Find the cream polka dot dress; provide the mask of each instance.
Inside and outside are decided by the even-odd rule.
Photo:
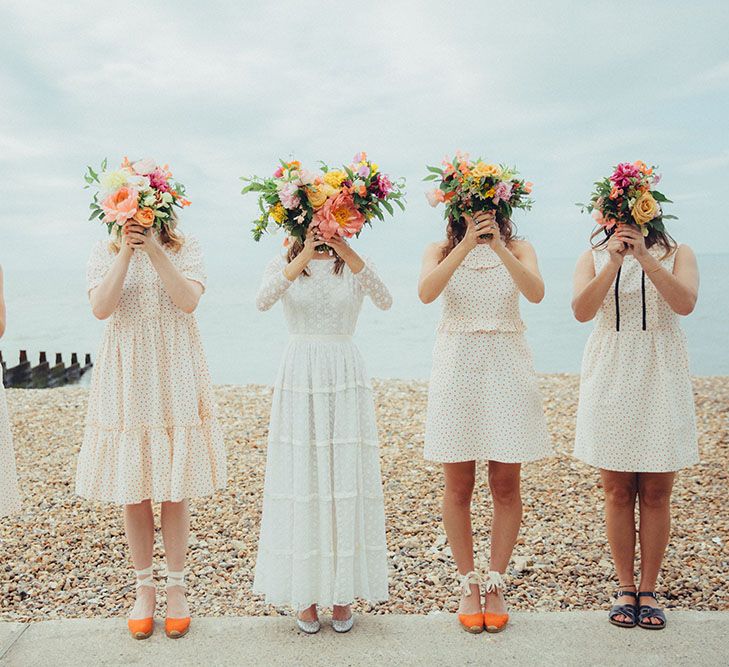
[[[2,370],[0,367],[0,518],[20,511],[20,502],[14,452],[4,387],[2,381]]]
[[[456,270],[443,291],[443,315],[437,332],[429,387],[424,456],[429,460],[439,462],[458,462],[481,460],[511,463],[533,461],[550,455],[552,451],[541,399],[529,349],[523,335],[525,327],[520,317],[518,288],[496,253],[487,244],[475,246]]]
[[[78,494],[86,498],[122,504],[138,503],[146,499],[177,502],[192,497],[209,495],[226,485],[226,454],[221,431],[216,418],[212,387],[195,318],[176,307],[166,292],[147,254],[139,249],[131,257],[120,303],[108,321],[93,371],[84,439],[78,461],[76,488]],[[178,253],[165,248],[167,255],[184,276],[205,286],[205,276],[199,243],[188,236]],[[101,241],[94,248],[88,264],[87,281],[89,291],[99,285],[115,258],[106,241]]]
[[[594,326],[583,355],[574,455],[581,460],[602,469],[629,472],[671,472],[699,462],[693,397],[685,338],[677,316],[642,270],[639,262],[631,255],[626,255],[618,277],[617,302],[614,282],[597,314]],[[663,249],[655,247],[649,250],[669,273],[673,271],[675,253],[661,260]],[[593,250],[595,272],[599,273],[610,259],[606,249]]]

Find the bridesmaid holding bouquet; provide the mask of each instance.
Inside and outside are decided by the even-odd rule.
[[[77,469],[77,493],[85,498],[122,505],[127,539],[136,574],[136,601],[127,622],[132,637],[143,640],[153,634],[156,588],[153,573],[155,523],[152,503],[161,503],[161,526],[167,564],[167,615],[164,628],[168,637],[177,638],[187,633],[191,620],[185,594],[185,563],[190,525],[188,498],[211,495],[226,485],[226,456],[221,432],[216,418],[212,387],[194,314],[206,281],[199,243],[194,238],[181,236],[177,228],[176,208],[187,204],[181,184],[174,182],[168,170],[147,159],[130,164],[126,159],[119,170],[98,174],[90,169],[86,180],[91,185],[99,183],[102,201],[95,196],[91,214],[107,223],[112,240],[95,244],[87,269],[88,294],[94,316],[108,321],[94,367],[85,432]]]
[[[4,387],[2,380],[2,369],[0,369],[0,518],[20,511],[20,503],[13,445]],[[4,335],[6,324],[6,310],[4,296],[2,267],[0,267],[0,338]]]
[[[502,631],[508,622],[503,580],[519,531],[522,514],[520,487],[521,464],[552,454],[541,399],[519,311],[519,294],[536,304],[543,298],[544,288],[533,246],[515,237],[511,217],[513,207],[529,209],[531,185],[518,178],[515,171],[459,154],[442,169],[431,166],[429,180],[440,180],[439,187],[427,195],[431,205],[446,202],[446,241],[431,244],[425,251],[418,293],[423,303],[430,303],[443,294],[443,314],[437,333],[429,388],[424,457],[443,464],[445,483],[443,523],[461,579],[460,622],[464,630],[473,633]],[[487,461],[489,486],[493,503],[490,560],[487,573],[478,572],[474,566],[471,508],[477,461]]]
[[[384,506],[372,386],[359,351],[352,339],[365,296],[383,311],[391,307],[391,295],[370,263],[362,259],[345,240],[357,234],[365,223],[364,210],[379,209],[381,202],[394,194],[389,181],[362,153],[347,170],[332,170],[317,176],[300,168],[299,163],[287,163],[261,185],[272,192],[261,201],[289,235],[287,255],[274,257],[266,271],[255,303],[264,312],[281,300],[290,336],[274,386],[269,431],[262,520],[253,588],[271,604],[295,607],[298,627],[307,634],[320,631],[319,607],[333,607],[332,626],[340,634],[353,628],[352,603],[358,598],[374,603],[388,599],[388,577]],[[260,239],[261,221],[257,221],[253,234]]]
[[[609,622],[623,628],[665,629],[666,618],[656,599],[656,584],[670,533],[670,502],[676,471],[699,462],[694,407],[685,338],[677,316],[692,313],[698,295],[698,270],[694,254],[687,245],[678,245],[665,229],[664,220],[676,217],[664,214],[660,204],[670,201],[655,189],[660,177],[642,162],[618,164],[611,176],[598,182],[587,208],[600,226],[593,234],[593,247],[580,257],[575,271],[573,309],[577,321],[596,320],[583,356],[574,456],[599,469],[604,490],[607,531],[619,585],[614,606],[609,613]],[[635,587],[635,502],[639,504],[640,584]]]

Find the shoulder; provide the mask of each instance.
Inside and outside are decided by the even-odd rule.
[[[182,244],[181,249],[194,250],[200,250],[200,244],[199,239],[195,236],[186,234],[182,240]]]
[[[449,243],[445,240],[441,240],[441,241],[429,243],[426,247],[423,254],[423,258],[426,259],[437,257],[439,257],[441,253],[445,251]]]
[[[686,244],[679,244],[675,252],[676,258],[680,257],[686,259],[695,259],[695,254],[691,247]]]
[[[528,241],[524,239],[513,239],[508,243],[508,248],[517,258],[525,256],[536,256],[536,251],[533,245]]]
[[[114,253],[113,253],[111,248],[111,244],[108,238],[95,241],[91,249],[91,257],[101,259],[108,257],[113,257]]]

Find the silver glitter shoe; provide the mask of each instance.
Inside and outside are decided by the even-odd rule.
[[[301,631],[307,634],[315,634],[319,632],[321,628],[321,624],[319,620],[311,621],[305,621],[300,618],[299,615],[300,612],[308,608],[308,606],[297,611],[296,617],[296,621],[298,626]]]
[[[332,627],[335,632],[340,633],[345,633],[351,630],[354,624],[354,617],[351,613],[349,618],[345,620],[338,620],[332,619]]]

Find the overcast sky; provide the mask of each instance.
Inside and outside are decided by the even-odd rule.
[[[729,179],[729,11],[727,2],[458,2],[279,2],[192,2],[58,3],[4,0],[0,7],[0,260],[7,266],[83,266],[92,240],[103,236],[99,224],[87,222],[88,192],[81,188],[85,164],[148,156],[170,164],[194,203],[184,214],[184,228],[202,238],[209,263],[264,262],[271,253],[251,241],[248,222],[255,214],[255,200],[240,197],[240,174],[270,172],[279,156],[341,163],[363,148],[391,175],[408,177],[408,212],[362,241],[366,248],[388,259],[403,255],[416,272],[424,243],[442,235],[441,211],[432,211],[425,202],[424,166],[459,148],[492,160],[513,163],[535,184],[533,212],[517,215],[518,226],[544,256],[576,257],[588,238],[591,220],[572,205],[588,198],[593,182],[618,161],[639,159],[662,166],[664,193],[675,200],[673,234],[700,252],[728,252],[726,198]]]

